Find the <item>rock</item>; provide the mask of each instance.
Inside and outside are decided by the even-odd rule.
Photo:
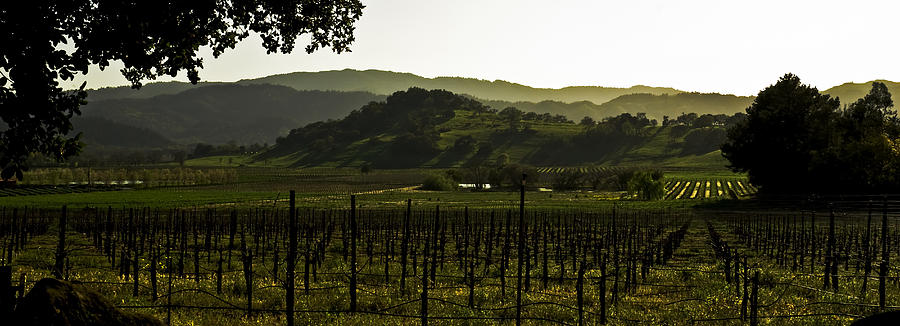
[[[161,321],[149,315],[119,310],[99,293],[79,284],[48,278],[39,281],[17,306],[14,316],[15,325],[48,325],[71,326],[86,326],[90,325],[105,326],[123,325],[156,326],[164,325]]]
[[[853,322],[850,326],[863,326],[886,325],[896,325],[900,324],[900,310],[894,310],[896,311],[891,311],[877,314],[860,319]]]

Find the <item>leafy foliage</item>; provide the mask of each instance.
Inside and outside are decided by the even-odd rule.
[[[357,0],[331,2],[234,0],[230,1],[164,1],[148,0],[124,2],[91,0],[74,1],[33,1],[27,2],[5,1],[0,6],[0,72],[7,72],[0,77],[0,115],[7,128],[0,135],[0,178],[21,177],[29,154],[42,153],[60,161],[79,153],[79,136],[64,136],[72,130],[71,118],[80,113],[79,106],[85,103],[84,83],[77,91],[64,91],[59,85],[59,80],[73,80],[76,73],[87,74],[89,64],[98,64],[102,69],[118,59],[124,63],[122,74],[137,89],[143,81],[165,75],[174,76],[184,70],[192,84],[199,80],[198,70],[204,66],[198,55],[200,47],[209,47],[217,57],[253,32],[261,35],[266,52],[291,53],[299,36],[307,35],[309,40],[305,50],[311,52],[323,47],[330,47],[337,53],[349,50],[349,45],[353,40],[353,23],[361,17],[363,5]],[[73,51],[60,50],[61,44],[71,44]]]
[[[573,190],[579,188],[582,183],[583,174],[579,172],[574,170],[567,170],[554,176],[553,183],[553,190]]]
[[[722,128],[708,127],[691,130],[685,137],[682,154],[703,154],[717,150],[725,141],[726,137],[726,130]]]

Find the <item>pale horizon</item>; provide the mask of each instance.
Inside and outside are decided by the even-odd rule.
[[[892,22],[900,4],[887,1],[757,1],[745,3],[726,3],[710,0],[673,3],[662,1],[610,2],[564,1],[552,4],[540,1],[472,1],[445,2],[404,0],[376,2],[367,1],[361,20],[356,25],[355,40],[349,53],[335,54],[326,48],[309,55],[302,51],[303,38],[293,54],[266,54],[257,36],[252,36],[215,60],[208,49],[200,49],[205,68],[200,71],[201,82],[229,82],[295,72],[311,72],[350,69],[361,70],[381,70],[413,74],[428,78],[443,77],[462,77],[491,81],[500,80],[537,88],[560,88],[574,86],[594,86],[626,88],[637,85],[674,88],[683,91],[753,96],[786,73],[795,73],[805,83],[823,90],[846,83],[863,83],[875,80],[900,80],[900,66],[893,64],[892,55],[900,50],[893,38]],[[92,89],[128,85],[119,72],[122,64],[114,63],[103,72],[93,65],[89,74],[62,84],[66,88],[77,87],[84,81]],[[174,78],[161,78],[156,81],[188,81],[183,72]]]

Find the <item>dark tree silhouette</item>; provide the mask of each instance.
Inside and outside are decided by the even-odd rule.
[[[884,85],[876,82],[868,95],[841,110],[839,100],[819,93],[815,88],[802,84],[797,76],[788,73],[775,84],[763,90],[747,110],[747,117],[737,121],[729,128],[726,141],[721,147],[723,156],[728,159],[733,170],[748,173],[750,180],[767,193],[795,193],[808,192],[831,193],[848,193],[894,191],[900,190],[900,140],[900,124],[897,120],[890,94]]]
[[[0,127],[0,177],[21,179],[29,154],[40,153],[62,161],[80,151],[79,136],[67,137],[72,128],[71,117],[80,114],[79,106],[85,103],[84,84],[76,91],[65,91],[59,85],[59,80],[72,80],[76,74],[87,74],[89,65],[96,64],[105,69],[111,61],[121,60],[125,67],[120,71],[134,88],[140,88],[142,80],[151,80],[164,75],[175,76],[184,70],[192,83],[199,81],[198,70],[203,67],[202,59],[198,57],[199,47],[210,47],[216,57],[253,33],[261,35],[266,53],[291,53],[299,36],[308,34],[309,42],[304,49],[309,53],[323,47],[331,47],[337,54],[348,50],[353,40],[354,23],[361,17],[363,6],[359,0],[316,2],[296,0],[269,1],[253,0],[199,0],[193,1],[159,0],[115,1],[101,0],[77,0],[71,1],[44,0],[40,1],[0,1],[0,117],[6,125]],[[72,50],[63,50],[62,44],[68,44]]]
[[[580,121],[580,125],[585,126],[594,126],[596,123],[594,119],[588,116],[586,116]]]
[[[832,177],[829,183],[817,186],[824,189],[837,188],[852,191],[875,192],[894,192],[900,190],[900,122],[898,122],[891,95],[883,83],[875,82],[870,92],[864,97],[851,104],[841,111],[837,118],[828,150],[817,152],[810,170],[820,176],[830,175]]]
[[[797,187],[805,187],[811,179],[808,169],[812,159],[812,152],[822,150],[827,147],[829,125],[833,122],[839,108],[839,101],[827,95],[820,94],[816,88],[802,84],[796,75],[786,74],[777,83],[762,90],[747,111],[748,118],[732,127],[728,130],[726,142],[721,146],[723,156],[728,159],[732,170],[748,173],[750,181],[768,191],[780,192],[803,191]]]
[[[507,122],[509,125],[510,130],[517,130],[521,122],[520,122],[523,118],[524,112],[514,107],[508,107],[501,110],[498,114],[498,116]]]

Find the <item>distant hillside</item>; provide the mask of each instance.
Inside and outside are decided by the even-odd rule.
[[[638,93],[661,94],[676,94],[683,91],[666,87],[634,86],[626,88],[591,86],[575,86],[558,89],[536,88],[500,80],[492,81],[471,78],[455,77],[427,78],[413,74],[376,70],[358,70],[347,69],[342,70],[315,72],[297,72],[243,80],[234,83],[206,82],[197,85],[181,82],[158,82],[145,84],[140,90],[134,90],[127,86],[105,88],[88,90],[88,102],[94,102],[112,99],[139,98],[148,98],[160,95],[169,95],[204,86],[224,84],[238,84],[245,85],[268,84],[286,86],[299,90],[342,91],[347,92],[368,92],[381,95],[387,95],[413,87],[428,89],[443,89],[460,94],[467,94],[479,99],[518,102],[523,101],[533,102],[550,101],[569,102],[588,101],[595,103],[603,103],[622,95]]]
[[[199,83],[195,85],[183,82],[155,82],[145,84],[139,89],[134,89],[129,86],[110,87],[88,90],[88,98],[87,96],[88,105],[95,102],[114,99],[138,99],[149,98],[161,95],[168,95],[180,93],[187,90],[194,89],[206,86],[221,84],[227,84],[229,83],[206,82]]]
[[[728,95],[701,93],[682,93],[674,95],[635,94],[623,96],[606,103],[599,105],[598,109],[606,116],[612,116],[624,113],[633,113],[642,112],[653,118],[660,119],[666,115],[673,118],[683,113],[712,114],[732,114],[743,111],[753,102],[753,97],[740,97],[732,95]]]
[[[77,117],[72,119],[74,130],[73,134],[82,132],[82,141],[89,146],[116,147],[135,149],[162,148],[174,145],[172,141],[154,131],[138,127],[117,123],[101,117]]]
[[[648,117],[662,121],[663,116],[675,117],[683,113],[714,114],[732,114],[743,111],[753,102],[753,97],[742,97],[710,93],[681,93],[673,95],[633,94],[620,96],[608,102],[599,105],[586,101],[567,103],[557,101],[525,102],[516,102],[481,100],[481,102],[498,110],[511,106],[524,111],[565,115],[574,121],[578,121],[583,117],[588,116],[596,120],[619,115],[623,113],[646,113]]]
[[[579,120],[585,116],[589,116],[597,120],[610,116],[602,110],[600,106],[588,101],[582,101],[567,103],[556,101],[547,101],[533,102],[519,101],[515,102],[491,100],[478,100],[482,103],[489,106],[494,109],[501,110],[507,107],[515,107],[523,111],[529,112],[559,114],[567,116],[571,120]]]
[[[862,83],[847,83],[824,90],[822,93],[828,94],[834,97],[839,97],[841,101],[841,104],[846,104],[848,105],[863,97],[871,90],[873,81]],[[900,106],[900,87],[900,83],[884,80],[875,80],[885,84],[892,95],[895,106]]]
[[[294,96],[286,89],[270,94],[263,92],[245,90],[241,98],[225,101],[220,113],[208,105],[227,98],[232,94],[217,95],[209,86],[224,87],[237,84],[246,86],[279,85],[303,91],[311,90],[349,92],[329,94],[358,94],[362,92],[373,93],[363,97],[367,100],[378,98],[415,86],[426,89],[444,89],[457,94],[464,94],[498,110],[510,106],[529,112],[560,114],[575,120],[588,116],[598,120],[625,112],[634,114],[643,112],[658,120],[664,115],[674,116],[698,106],[698,113],[732,113],[736,110],[742,110],[746,105],[736,108],[728,103],[719,105],[723,98],[737,98],[730,95],[699,95],[684,97],[668,97],[675,102],[645,103],[640,101],[654,101],[661,98],[637,94],[676,95],[683,92],[670,88],[639,86],[619,88],[580,86],[557,89],[535,88],[503,81],[490,81],[468,78],[449,77],[427,78],[412,74],[375,70],[346,70],[338,71],[298,72],[230,83],[201,83],[197,85],[179,82],[148,83],[138,90],[127,87],[106,88],[88,91],[88,104],[84,108],[84,112],[104,113],[109,120],[154,130],[179,143],[203,141],[224,142],[230,140],[271,142],[274,138],[292,128],[323,119],[338,118],[367,102],[352,98],[344,100],[336,96],[329,97],[333,104],[322,102],[310,104],[317,107],[328,106],[337,110],[326,114],[316,110],[301,110],[286,119],[273,116],[277,112],[284,112],[285,108],[271,109],[268,117],[254,117],[255,122],[243,120],[244,125],[264,126],[268,129],[257,132],[238,128],[236,133],[228,133],[223,129],[208,125],[201,130],[190,131],[184,128],[191,123],[186,117],[202,118],[209,114],[224,114],[265,106],[282,107],[286,102],[303,103],[295,99],[277,99],[272,96]],[[177,108],[176,124],[153,126],[166,118],[158,114],[148,121],[143,120],[147,115],[124,111],[144,110],[155,111],[154,106],[165,107],[162,111]],[[238,116],[232,115],[233,119],[219,122],[223,126],[233,126]],[[601,105],[623,96],[627,98],[612,105]],[[236,107],[236,103],[245,103],[245,109]],[[116,112],[114,105],[122,106],[122,112]],[[179,95],[168,99],[164,95]],[[348,108],[349,103],[359,104]],[[298,122],[294,126],[287,122]]]
[[[201,142],[220,144],[233,140],[241,144],[270,143],[290,130],[312,122],[340,118],[371,101],[384,99],[389,94],[415,86],[425,89],[443,89],[474,99],[497,110],[512,106],[524,111],[566,116],[575,122],[586,116],[599,120],[625,113],[646,113],[647,117],[661,121],[664,116],[675,117],[683,113],[731,114],[744,111],[752,102],[753,97],[716,94],[688,93],[669,88],[635,86],[630,88],[570,87],[559,89],[534,88],[509,82],[450,77],[426,78],[412,74],[373,70],[349,70],[290,73],[231,83],[201,83],[197,85],[178,82],[149,83],[139,90],[123,87],[89,90],[88,104],[82,108],[86,117],[100,117],[121,125],[141,127],[159,133],[162,137],[180,144]],[[866,94],[871,86],[870,82],[857,84],[850,83],[834,87],[823,92],[839,97],[847,104]],[[900,93],[900,83],[885,81],[892,93]]]
[[[449,77],[426,78],[414,74],[375,70],[362,71],[346,69],[338,71],[308,72],[298,72],[271,76],[255,79],[238,81],[239,84],[258,84],[265,83],[288,86],[300,90],[362,91],[385,95],[413,87],[428,89],[444,89],[459,94],[467,94],[479,99],[509,101],[521,101],[540,102],[545,100],[566,102],[589,101],[595,103],[604,103],[622,95],[637,93],[664,94],[676,94],[682,92],[673,88],[640,86],[633,86],[629,88],[619,88],[592,86],[575,86],[558,89],[536,88],[500,80],[490,81],[471,78]]]
[[[194,88],[172,95],[161,95],[144,99],[112,99],[93,102],[83,108],[83,117],[101,117],[117,123],[149,129],[181,144],[188,144],[200,142],[219,144],[234,140],[240,144],[261,143],[273,143],[276,137],[286,134],[291,129],[313,122],[341,117],[369,102],[383,99],[383,96],[361,92],[300,91],[283,86],[264,85],[210,85]]]

